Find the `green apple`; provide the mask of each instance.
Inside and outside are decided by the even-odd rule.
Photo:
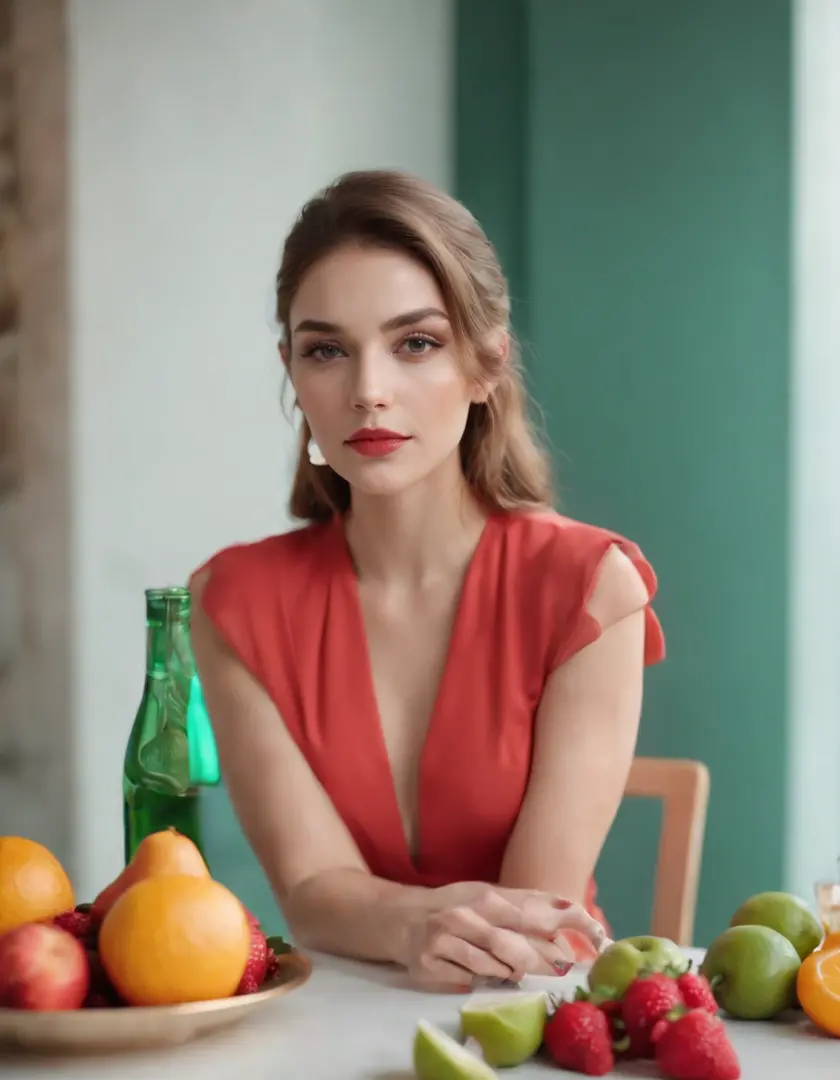
[[[712,942],[699,970],[710,981],[716,1001],[728,1013],[735,1018],[749,1020],[769,1019],[796,1005],[796,984],[800,961],[797,951],[788,939],[774,929],[758,925],[739,925],[728,929]]]
[[[634,979],[643,972],[647,974],[665,972],[683,973],[689,968],[689,962],[678,946],[669,939],[651,936],[639,936],[619,940],[607,947],[594,962],[589,973],[589,986],[592,991],[621,997]]]
[[[430,1023],[421,1020],[417,1025],[413,1048],[413,1062],[417,1080],[498,1080],[498,1074],[486,1063],[444,1032]]]
[[[775,930],[791,942],[802,961],[819,946],[824,935],[821,924],[809,908],[799,897],[783,892],[763,892],[752,897],[739,907],[730,921],[730,927],[742,925],[761,925]]]
[[[478,995],[468,1000],[460,1010],[462,1036],[474,1038],[480,1046],[485,1062],[494,1067],[513,1067],[521,1064],[533,1056],[542,1044],[547,1011],[547,995],[542,992],[530,993],[517,993],[496,997],[492,995]]]

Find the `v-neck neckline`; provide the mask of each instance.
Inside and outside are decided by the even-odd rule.
[[[441,726],[442,705],[446,698],[447,686],[453,675],[453,659],[458,652],[472,585],[495,530],[498,513],[489,513],[464,572],[443,664],[429,716],[425,735],[417,764],[417,787],[414,853],[403,822],[374,682],[372,660],[359,587],[359,580],[345,532],[343,518],[337,514],[333,522],[337,546],[339,572],[346,588],[355,641],[348,642],[348,648],[359,648],[359,670],[364,672],[362,683],[365,700],[363,704],[364,726],[358,738],[368,740],[376,759],[376,771],[381,773],[383,788],[387,791],[388,827],[401,852],[407,867],[414,876],[422,873],[424,832],[424,780]]]

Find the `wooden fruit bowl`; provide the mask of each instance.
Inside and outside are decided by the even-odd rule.
[[[186,1042],[200,1035],[239,1023],[258,1009],[303,985],[311,975],[311,962],[301,953],[291,949],[278,957],[279,971],[259,992],[230,998],[170,1006],[140,1007],[87,1008],[69,1011],[38,1012],[0,1008],[0,1047],[45,1053],[90,1053],[159,1048]]]

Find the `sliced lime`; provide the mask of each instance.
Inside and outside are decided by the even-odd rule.
[[[413,1061],[417,1080],[498,1080],[497,1074],[483,1061],[474,1055],[455,1040],[433,1025],[421,1020],[417,1026],[413,1048]]]
[[[535,1054],[542,1042],[546,1018],[546,994],[532,992],[500,996],[480,995],[471,998],[460,1011],[462,1032],[467,1037],[472,1037],[480,1045],[485,1061],[495,1067],[511,1067],[523,1063]]]

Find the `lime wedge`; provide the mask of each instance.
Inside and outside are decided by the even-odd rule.
[[[421,1020],[417,1026],[413,1049],[413,1058],[415,1073],[418,1080],[498,1080],[497,1074],[485,1063],[445,1033],[428,1022]]]
[[[480,1045],[485,1061],[495,1067],[512,1067],[523,1063],[535,1054],[541,1045],[546,1019],[546,995],[542,993],[521,993],[501,996],[479,995],[472,998],[462,1007],[460,1014],[463,1036],[472,1037]]]

